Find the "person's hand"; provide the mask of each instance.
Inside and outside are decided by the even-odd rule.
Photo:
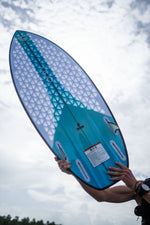
[[[116,166],[117,164],[120,168],[113,167],[109,167],[109,170],[111,171],[106,172],[110,175],[114,176],[115,177],[111,177],[110,180],[114,181],[121,180],[131,189],[134,190],[135,188],[136,183],[137,181],[134,176],[131,170],[127,167],[121,163],[120,162],[116,162]]]
[[[68,174],[72,174],[70,170],[69,170],[71,167],[71,163],[65,160],[59,160],[56,155],[55,159],[58,164],[59,167],[61,171]]]

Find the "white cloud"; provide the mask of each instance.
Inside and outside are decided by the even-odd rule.
[[[37,201],[44,202],[51,201],[52,203],[52,201],[56,203],[58,202],[61,203],[59,202],[63,202],[65,201],[64,196],[60,195],[61,196],[57,195],[58,196],[48,194],[44,194],[43,190],[41,191],[43,192],[41,192],[34,190],[28,190],[28,194],[35,200]]]

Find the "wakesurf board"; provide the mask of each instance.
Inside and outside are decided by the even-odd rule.
[[[36,129],[54,154],[60,159],[64,159],[71,162],[71,166],[70,170],[76,177],[95,189],[101,190],[107,188],[116,182],[110,180],[110,176],[107,173],[109,167],[116,166],[115,161],[120,162],[128,167],[128,155],[124,140],[119,127],[113,115],[106,102],[90,78],[77,62],[66,52],[54,43],[39,35],[24,31],[17,30],[12,39],[10,49],[10,66],[13,82],[19,97],[24,108]]]

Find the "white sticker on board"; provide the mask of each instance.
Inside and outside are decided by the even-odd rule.
[[[96,144],[85,150],[84,152],[91,163],[93,167],[96,167],[101,164],[108,160],[110,157],[106,151],[101,143],[100,142]]]

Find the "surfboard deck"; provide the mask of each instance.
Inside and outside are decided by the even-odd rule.
[[[94,84],[86,73],[74,59],[66,52],[54,43],[36,34],[24,31],[16,31],[12,39],[10,49],[10,66],[13,82],[22,104],[33,124],[43,139],[52,151],[58,158],[67,160],[71,162],[71,172],[78,178],[93,188],[101,190],[107,188],[116,182],[110,180],[110,175],[106,174],[110,166],[116,166],[115,161],[120,162],[128,167],[128,156],[126,146],[119,127],[113,115],[104,99]]]

